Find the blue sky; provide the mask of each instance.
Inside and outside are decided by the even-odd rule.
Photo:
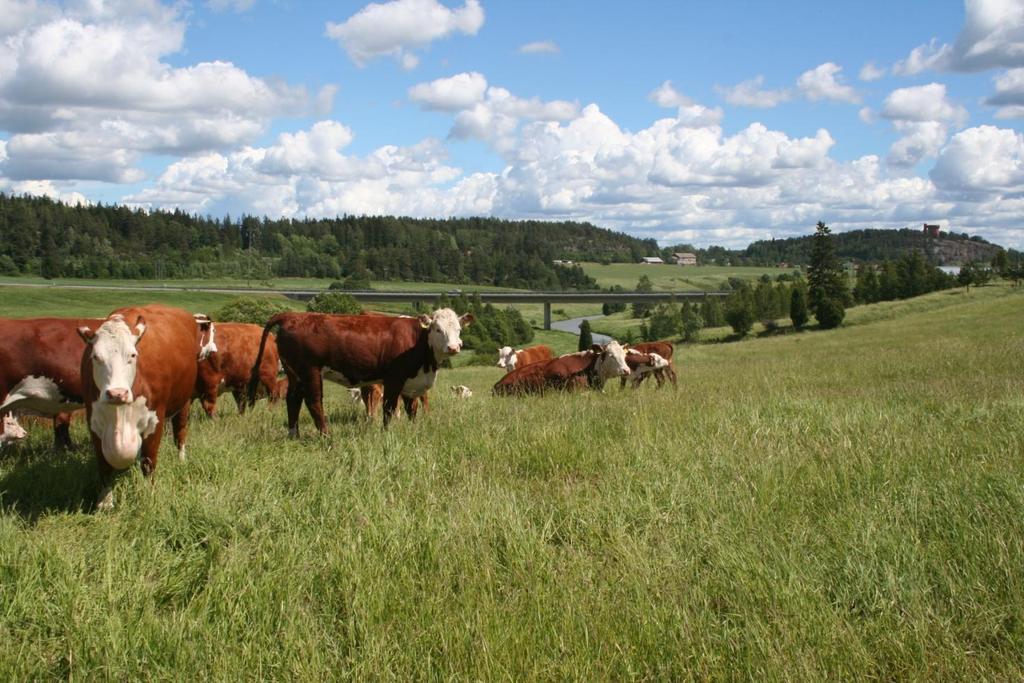
[[[393,0],[373,3],[219,0],[205,2],[0,0],[0,190],[220,215],[319,216],[373,213],[421,216],[490,215],[516,219],[582,220],[663,242],[741,246],[755,239],[807,234],[820,219],[837,229],[915,227],[925,221],[1022,249],[1024,178],[1024,0],[970,0],[962,2],[557,2],[474,0]]]

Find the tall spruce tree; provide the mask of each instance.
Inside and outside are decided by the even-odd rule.
[[[579,326],[579,331],[578,350],[583,351],[589,349],[593,344],[593,340],[590,322],[587,320],[583,320]]]
[[[836,325],[842,320],[842,315],[837,316],[834,309],[838,308],[845,312],[845,306],[849,296],[845,274],[834,252],[831,231],[824,223],[819,221],[813,238],[811,258],[808,268],[808,293],[809,307],[823,327],[827,327],[838,318]]]

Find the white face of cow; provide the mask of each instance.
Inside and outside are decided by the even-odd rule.
[[[138,352],[136,346],[145,332],[146,324],[140,315],[133,330],[118,313],[107,320],[94,332],[86,327],[80,328],[79,333],[89,346],[88,351],[91,355],[93,379],[99,392],[99,401],[117,405],[131,403],[133,399],[132,388],[136,377]]]
[[[497,366],[506,370],[511,371],[515,369],[516,361],[516,356],[513,348],[509,346],[504,346],[499,349]]]
[[[599,362],[598,374],[603,379],[607,379],[619,376],[625,376],[630,374],[630,370],[626,362],[626,353],[624,348],[617,342],[613,340],[604,346],[602,356]]]
[[[419,316],[420,324],[428,330],[428,343],[436,358],[441,359],[459,353],[462,347],[461,332],[462,327],[466,327],[474,320],[474,316],[468,313],[460,317],[453,310],[445,308],[435,311],[432,316],[423,315]]]
[[[0,429],[0,445],[6,442],[11,442],[23,439],[28,435],[24,429],[17,421],[13,415],[9,414],[2,417],[2,429]]]

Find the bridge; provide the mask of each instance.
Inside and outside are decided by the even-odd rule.
[[[351,296],[361,303],[393,303],[434,302],[443,295],[454,298],[464,294],[469,297],[479,296],[481,302],[497,304],[534,303],[544,304],[544,329],[551,330],[551,305],[561,303],[589,303],[593,304],[616,303],[647,303],[654,304],[675,301],[702,301],[708,298],[719,298],[728,296],[729,292],[719,291],[654,291],[650,292],[628,291],[607,292],[583,291],[466,291],[456,289],[422,291],[336,290]],[[161,284],[145,285],[76,284],[63,282],[35,283],[24,283],[5,281],[0,286],[38,287],[58,287],[72,289],[129,290],[136,291],[177,291],[245,295],[250,294],[280,294],[296,300],[308,300],[325,290],[230,287],[203,287]]]
[[[482,302],[496,304],[535,303],[543,304],[545,330],[551,330],[551,305],[561,303],[590,303],[594,304],[615,303],[662,303],[674,301],[702,301],[710,297],[718,298],[728,296],[729,292],[717,291],[668,291],[646,292],[628,291],[610,292],[570,291],[525,291],[521,292],[507,291],[465,291],[455,289],[449,290],[394,292],[371,290],[343,291],[362,303],[389,303],[434,302],[443,294],[452,299],[464,294],[468,297],[479,297]],[[281,291],[291,298],[308,300],[319,291]]]

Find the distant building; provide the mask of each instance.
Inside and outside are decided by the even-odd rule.
[[[555,259],[557,260],[553,260],[553,265],[568,266],[574,265],[574,261],[570,260],[561,260]]]
[[[923,224],[923,233],[926,237],[930,237],[937,238],[940,236],[940,226],[936,224]]]
[[[646,265],[659,264],[664,264],[664,261],[659,257],[656,256],[652,257],[643,257],[641,263]]]
[[[693,266],[697,265],[697,258],[694,253],[678,252],[673,254],[673,257],[677,265],[684,266],[692,265]]]

